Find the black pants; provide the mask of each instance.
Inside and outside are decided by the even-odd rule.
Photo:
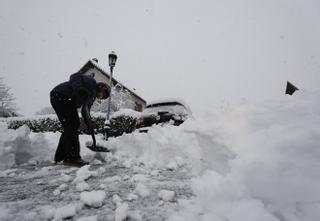
[[[80,154],[80,146],[79,139],[78,130],[80,126],[80,122],[76,106],[72,100],[66,96],[60,93],[52,91],[50,94],[50,98],[51,104],[57,115],[60,122],[61,122],[64,131],[62,132],[56,152],[54,158],[55,162],[59,162],[68,159],[81,159]]]

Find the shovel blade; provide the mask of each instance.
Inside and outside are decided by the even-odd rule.
[[[86,147],[91,150],[95,152],[109,152],[111,151],[107,148],[102,146],[98,146],[88,145]]]

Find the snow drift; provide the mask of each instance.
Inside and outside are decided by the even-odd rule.
[[[192,183],[193,190],[196,196],[192,201],[180,201],[183,209],[177,214],[172,215],[170,220],[253,220],[286,220],[295,221],[317,220],[320,216],[320,195],[318,188],[320,181],[320,94],[303,92],[293,97],[286,97],[277,102],[272,102],[257,106],[245,104],[221,114],[206,116],[206,122],[212,122],[221,135],[222,140],[230,146],[237,156],[234,160],[230,161],[231,172],[226,175],[208,169],[205,173],[193,178]]]
[[[0,170],[7,169],[15,165],[34,162],[39,161],[46,161],[52,159],[52,143],[50,146],[50,139],[46,138],[44,134],[40,133],[36,134],[30,132],[30,130],[27,126],[23,126],[16,130],[8,130],[6,123],[0,123]],[[53,135],[54,139],[58,136]],[[49,132],[48,134],[49,138]]]
[[[310,93],[301,90],[292,97],[287,96],[277,101],[257,105],[245,104],[219,112],[208,113],[194,120],[190,120],[178,127],[170,126],[165,127],[155,126],[147,133],[132,133],[116,138],[112,138],[107,141],[98,140],[98,143],[105,145],[114,150],[112,154],[99,155],[107,160],[111,158],[118,160],[126,167],[133,167],[137,165],[144,165],[149,172],[159,170],[187,170],[192,175],[191,186],[195,196],[190,200],[177,199],[180,210],[170,215],[170,221],[185,220],[253,220],[288,220],[292,221],[301,220],[307,221],[316,220],[320,217],[320,193],[318,189],[320,181],[320,93]],[[13,165],[33,160],[51,160],[59,138],[59,133],[32,134],[25,126],[17,131],[7,130],[4,125],[0,125],[0,165],[2,170],[9,168]],[[82,154],[85,158],[94,160],[95,155],[90,151],[82,147]],[[89,137],[81,136],[82,146]]]

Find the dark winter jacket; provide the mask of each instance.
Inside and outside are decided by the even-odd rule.
[[[60,93],[72,99],[77,109],[78,108],[82,107],[81,113],[85,120],[91,119],[90,114],[90,109],[96,97],[98,89],[98,86],[96,80],[92,77],[84,75],[80,73],[76,73],[71,75],[69,81],[59,84],[51,91]]]

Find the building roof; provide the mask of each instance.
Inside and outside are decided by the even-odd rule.
[[[85,72],[89,70],[90,69],[95,68],[97,69],[104,75],[109,79],[110,79],[110,75],[102,68],[101,68],[95,60],[89,60],[80,70],[80,71]],[[138,95],[123,84],[118,81],[113,77],[112,80],[113,85],[117,85],[118,84],[122,86],[123,88],[127,90],[136,97],[143,101],[145,104],[146,102],[146,101]]]

